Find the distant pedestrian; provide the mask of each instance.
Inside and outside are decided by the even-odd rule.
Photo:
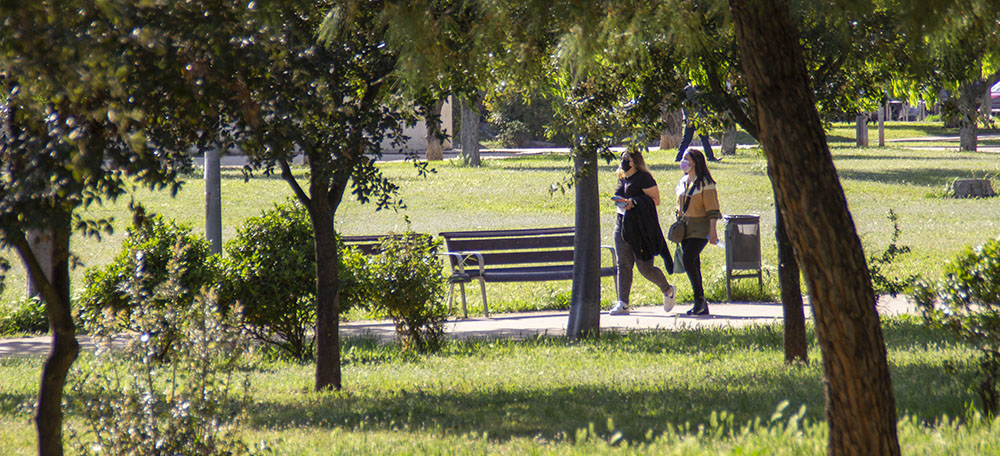
[[[701,269],[700,254],[707,244],[718,244],[717,221],[722,217],[715,182],[708,169],[704,155],[699,150],[688,150],[680,162],[680,169],[685,173],[676,187],[678,213],[686,219],[685,238],[681,243],[682,257],[684,266],[693,290],[694,305],[692,309],[687,311],[687,315],[709,315],[708,304],[704,296]]]
[[[686,106],[682,106],[682,121],[684,125],[684,132],[675,160],[679,163],[693,138],[696,128],[691,115],[690,108],[695,108],[699,116],[705,117],[706,113],[702,105],[697,101],[696,96],[697,89],[693,85],[689,84],[684,89],[686,101]],[[703,133],[699,133],[699,135],[705,155],[709,161],[718,161],[713,152],[710,142],[709,137]]]
[[[675,306],[675,287],[670,284],[662,270],[653,265],[656,256],[663,257],[668,273],[672,273],[673,264],[667,243],[660,227],[657,214],[657,207],[660,203],[660,193],[656,182],[649,170],[640,151],[636,150],[627,150],[622,154],[620,165],[616,172],[618,179],[618,184],[613,198],[617,207],[614,239],[617,255],[618,277],[618,298],[610,312],[611,315],[628,315],[630,311],[629,301],[633,275],[633,267],[637,267],[642,276],[659,287],[663,295],[664,311],[670,311]]]

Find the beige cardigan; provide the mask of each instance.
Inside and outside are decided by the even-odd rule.
[[[722,219],[715,182],[709,183],[694,189],[690,197],[691,199],[686,213],[681,214],[688,189],[688,176],[686,173],[680,180],[675,189],[677,196],[677,212],[685,217],[687,221],[686,238],[707,238],[710,230],[709,219]]]

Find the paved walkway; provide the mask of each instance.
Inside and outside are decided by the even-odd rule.
[[[680,302],[671,312],[664,312],[660,306],[634,308],[628,316],[612,316],[606,311],[601,311],[600,322],[602,330],[678,330],[688,328],[716,326],[743,326],[751,324],[767,324],[782,321],[782,307],[780,303],[710,303],[711,315],[706,317],[691,317],[684,314],[689,306]],[[446,331],[452,338],[522,338],[540,335],[557,336],[565,334],[568,323],[568,311],[543,311],[520,313],[498,314],[491,318],[451,319],[446,325]],[[37,337],[0,339],[0,358],[17,355],[41,355],[47,353],[51,340],[47,335]],[[395,338],[394,325],[389,321],[358,321],[341,323],[341,334],[348,336],[373,335],[385,340]],[[892,315],[917,312],[915,306],[901,296],[894,298],[884,296],[878,306],[880,315]],[[94,343],[87,335],[79,338],[83,350],[94,350]],[[805,309],[807,318],[812,318],[811,309],[807,302]]]

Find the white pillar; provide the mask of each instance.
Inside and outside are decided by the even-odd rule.
[[[221,214],[221,183],[220,160],[220,147],[217,143],[210,148],[206,150],[204,156],[205,205],[206,211],[206,237],[210,244],[213,253],[222,253]]]

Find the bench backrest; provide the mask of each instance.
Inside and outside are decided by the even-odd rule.
[[[444,238],[447,252],[478,252],[483,255],[484,266],[528,264],[573,262],[574,227],[557,227],[553,228],[478,231],[443,232],[439,234]],[[476,257],[468,257],[465,262],[466,266],[479,265]],[[453,266],[457,266],[457,258],[449,257]]]
[[[379,253],[379,248],[382,242],[386,237],[391,236],[397,239],[401,238],[404,235],[400,234],[384,235],[340,236],[341,242],[349,246],[356,247],[364,254],[371,255]],[[424,236],[422,233],[414,233],[419,236]]]

